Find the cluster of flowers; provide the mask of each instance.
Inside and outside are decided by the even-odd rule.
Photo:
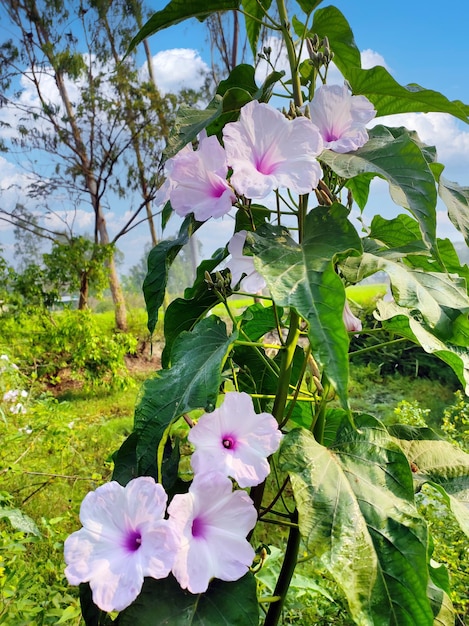
[[[282,435],[273,416],[267,413],[256,414],[250,397],[247,393],[231,392],[225,394],[223,404],[211,413],[202,415],[187,437],[195,449],[191,458],[194,477],[187,493],[175,495],[167,507],[168,497],[163,487],[150,477],[135,478],[124,487],[112,481],[87,494],[81,505],[80,518],[83,528],[67,537],[64,548],[67,580],[74,585],[89,581],[95,604],[104,611],[122,610],[131,604],[139,594],[146,576],[157,579],[166,578],[171,571],[182,588],[195,594],[206,591],[212,577],[227,581],[238,580],[247,572],[254,558],[254,551],[245,536],[255,527],[257,513],[252,501],[245,491],[233,488],[232,478],[241,489],[262,483],[270,471],[268,457],[278,449]]]
[[[2,400],[4,403],[9,405],[9,412],[13,414],[25,414],[27,411],[23,401],[28,397],[28,391],[17,389],[10,389],[3,393]],[[7,380],[7,387],[18,382],[18,366],[10,361],[10,358],[5,354],[0,354],[0,374],[3,374]]]
[[[9,409],[11,413],[16,414],[20,413],[25,414],[27,411],[25,406],[23,402],[18,401],[19,397],[20,398],[24,399],[28,397],[28,392],[24,390],[14,389],[15,390],[10,390],[4,393],[3,398],[3,402],[11,404],[10,405]]]
[[[310,118],[300,117],[289,120],[277,110],[267,104],[252,101],[241,109],[239,121],[226,124],[223,130],[224,149],[215,136],[201,135],[196,152],[188,145],[166,163],[167,177],[156,200],[161,204],[169,200],[174,211],[182,217],[192,213],[196,219],[201,221],[226,215],[240,196],[250,199],[263,199],[275,189],[286,188],[299,194],[307,194],[317,187],[323,172],[316,158],[325,148],[341,153],[353,151],[364,145],[369,137],[365,125],[377,114],[370,102],[365,96],[353,96],[345,85],[323,85],[318,88],[310,105]],[[227,244],[231,258],[227,265],[231,272],[233,289],[239,284],[242,289],[252,293],[260,292],[266,285],[264,278],[255,270],[253,258],[242,254],[247,231],[238,231]],[[343,315],[345,326],[349,332],[361,331],[361,323],[346,303]]]
[[[223,130],[223,148],[215,136],[201,135],[196,152],[188,145],[166,163],[167,178],[156,199],[161,205],[169,199],[174,210],[180,217],[193,213],[196,219],[202,221],[223,216],[229,212],[239,196],[249,199],[264,199],[275,189],[286,188],[299,194],[307,194],[316,188],[323,173],[317,159],[324,148],[343,153],[355,150],[366,143],[368,136],[365,126],[377,113],[366,97],[351,95],[346,86],[324,85],[318,88],[310,105],[311,118],[300,117],[290,120],[270,105],[253,101],[242,107],[238,121],[226,124]]]

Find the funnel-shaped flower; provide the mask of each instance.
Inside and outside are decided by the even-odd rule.
[[[149,477],[140,477],[130,481],[125,488],[115,481],[104,484],[86,495],[81,505],[80,516],[83,528],[69,536],[65,541],[64,550],[66,565],[65,574],[70,584],[76,585],[89,581],[95,605],[105,611],[122,610],[131,604],[140,592],[145,575],[158,579],[166,577],[170,572],[178,546],[178,538],[168,521],[164,519],[167,496],[162,486]]]
[[[243,275],[245,275],[240,284],[241,289],[251,293],[256,293],[260,291],[266,286],[266,282],[262,276],[255,270],[253,258],[249,256],[243,255],[243,248],[246,238],[247,233],[244,229],[233,235],[228,244],[228,251],[231,255],[231,259],[225,265],[230,269],[232,278],[230,283],[233,289],[241,279]]]
[[[368,134],[365,125],[377,114],[372,104],[365,96],[353,96],[345,85],[321,85],[316,91],[310,106],[311,119],[318,128],[324,142],[324,147],[339,153],[344,153],[356,150],[367,142]]]
[[[255,414],[251,397],[243,392],[230,392],[225,395],[223,404],[212,412],[204,414],[190,431],[188,439],[195,447],[191,462],[195,475],[201,474],[213,470],[235,479],[242,488],[262,483],[271,469],[266,458],[278,449],[282,436],[276,420],[271,414],[265,413]]]
[[[345,302],[343,313],[343,319],[347,332],[356,332],[362,330],[362,324],[359,318],[356,317],[351,310],[347,300]]]
[[[182,151],[166,163],[167,178],[156,199],[161,204],[169,199],[174,210],[178,215],[183,216],[193,213],[195,218],[200,221],[205,221],[211,217],[216,218],[223,216],[230,211],[236,198],[226,179],[228,171],[225,152],[215,136],[207,137],[204,133],[199,140],[199,148],[195,151],[186,146]]]
[[[232,484],[228,478],[217,473],[196,475],[187,494],[175,495],[168,508],[169,518],[181,540],[172,571],[182,588],[187,589],[192,593],[204,593],[213,577],[226,581],[238,580],[247,572],[255,553],[245,537],[256,523],[257,513],[250,497],[243,491],[232,491]]]
[[[322,173],[320,166],[316,159],[323,149],[323,143],[318,130],[309,119],[302,117],[289,120],[277,110],[266,104],[253,101],[242,107],[239,121],[226,124],[223,130],[224,142],[228,163],[233,169],[231,183],[237,192],[249,198],[264,198],[273,190],[279,188],[287,188],[300,194],[306,194],[316,188]]]

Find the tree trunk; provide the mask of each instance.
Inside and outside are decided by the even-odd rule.
[[[80,310],[85,310],[88,306],[89,284],[88,276],[88,272],[86,270],[82,272],[80,284],[80,290],[78,308]]]

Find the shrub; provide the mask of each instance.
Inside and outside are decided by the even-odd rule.
[[[13,357],[23,370],[34,377],[55,385],[66,371],[68,377],[93,387],[106,386],[126,386],[130,381],[124,362],[124,356],[135,351],[137,341],[132,335],[115,333],[103,330],[96,317],[89,311],[73,311],[68,310],[58,313],[38,312],[34,314],[22,313],[15,317],[4,318],[0,332],[0,345],[8,346]]]

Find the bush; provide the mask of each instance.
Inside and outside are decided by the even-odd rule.
[[[97,317],[89,311],[73,311],[67,310],[59,313],[39,312],[31,314],[22,313],[14,317],[3,317],[0,333],[0,346],[7,346],[13,358],[27,374],[53,385],[59,382],[63,375],[92,387],[107,386],[126,386],[130,381],[124,362],[124,355],[135,352],[137,341],[131,334],[122,334],[104,330],[100,325]]]

